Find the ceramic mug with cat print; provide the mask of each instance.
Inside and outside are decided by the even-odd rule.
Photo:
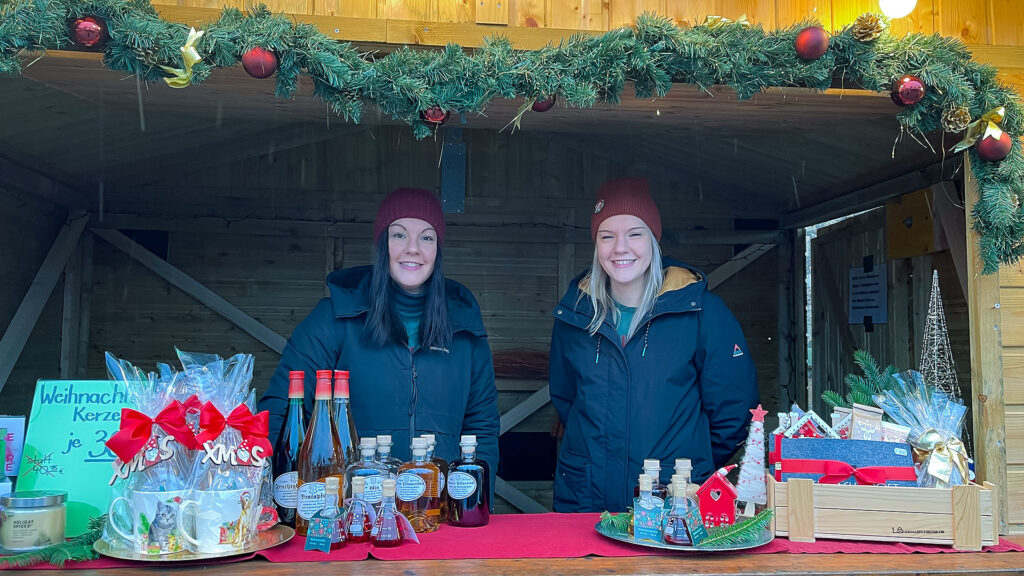
[[[234,553],[247,546],[256,528],[258,504],[255,500],[254,489],[236,489],[234,490],[193,490],[190,499],[181,503],[178,528],[189,549],[204,554]]]
[[[118,497],[111,504],[109,510],[111,527],[123,537],[130,541],[140,554],[167,554],[183,551],[184,545],[179,527],[179,517],[181,513],[181,505],[188,491],[165,491],[159,492],[135,491],[126,497]],[[131,524],[128,530],[119,524],[124,523],[123,516],[117,513],[119,502],[125,502],[124,508],[128,509]]]

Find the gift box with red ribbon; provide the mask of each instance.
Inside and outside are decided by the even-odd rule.
[[[908,486],[916,486],[917,473],[914,467],[912,451],[909,444],[877,441],[819,438],[777,438],[778,459],[775,465],[774,476],[777,481],[785,481],[795,478],[807,478],[823,484],[846,484]]]

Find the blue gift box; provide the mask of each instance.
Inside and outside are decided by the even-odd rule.
[[[893,486],[917,486],[912,450],[909,444],[868,440],[831,439],[826,438],[780,438],[775,479],[782,482],[794,478],[809,478],[816,482],[848,484],[883,484]]]

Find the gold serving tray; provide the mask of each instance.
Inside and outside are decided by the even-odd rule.
[[[96,541],[93,546],[94,550],[102,555],[118,559],[148,562],[181,562],[220,558],[248,554],[277,546],[289,541],[295,534],[295,530],[285,525],[279,524],[268,530],[257,533],[252,542],[246,547],[230,553],[207,554],[185,551],[162,555],[148,554],[143,554],[128,548],[118,547],[102,539]]]

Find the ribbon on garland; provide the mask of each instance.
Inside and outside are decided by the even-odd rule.
[[[969,478],[968,466],[967,461],[968,457],[964,444],[959,438],[952,436],[946,438],[935,429],[929,429],[912,443],[915,461],[924,466],[927,473],[939,481],[938,487],[949,487],[954,468],[960,473],[961,483],[966,483]]]
[[[739,25],[742,29],[750,28],[751,25],[747,18],[746,14],[743,14],[734,21],[725,17],[714,15],[707,15],[703,24],[710,29],[718,29],[730,25]]]
[[[236,407],[226,418],[212,403],[209,402],[203,406],[200,416],[200,432],[196,437],[197,444],[202,445],[219,437],[226,427],[234,428],[240,433],[243,441],[249,444],[250,450],[255,447],[262,448],[264,457],[269,458],[272,454],[272,448],[268,440],[269,422],[269,411],[263,411],[254,415],[244,403]]]
[[[197,447],[196,438],[186,423],[183,405],[178,401],[173,401],[160,412],[155,418],[151,418],[145,414],[130,408],[122,408],[120,429],[106,441],[105,445],[124,462],[129,462],[141,451],[152,436],[154,425],[159,425],[163,431],[187,448],[192,449]]]
[[[972,146],[978,141],[987,137],[1000,138],[1003,132],[999,126],[1005,115],[1005,108],[1000,106],[984,114],[977,120],[969,124],[966,130],[964,138],[951,150],[954,152],[960,152]]]
[[[817,474],[823,475],[816,482],[820,484],[838,484],[853,477],[859,485],[875,485],[884,484],[889,481],[917,481],[916,469],[912,467],[884,466],[872,466],[856,468],[843,461],[831,460],[785,459],[780,462],[782,471],[788,474],[800,473]]]
[[[174,76],[163,79],[171,88],[185,88],[189,86],[191,82],[193,74],[192,69],[195,64],[203,59],[193,45],[203,36],[204,31],[196,31],[194,27],[190,29],[186,42],[180,49],[183,58],[184,68],[180,69],[166,66],[160,66],[164,70]]]

